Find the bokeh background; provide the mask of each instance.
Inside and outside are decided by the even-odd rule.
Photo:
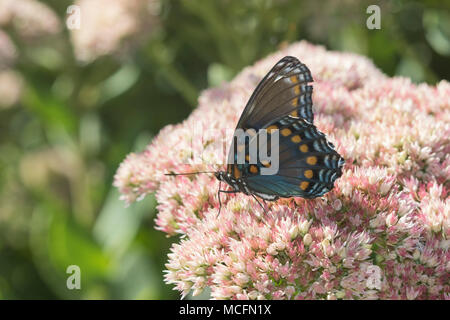
[[[196,105],[197,97],[202,90],[229,80],[244,67],[294,41],[305,39],[315,44],[323,44],[329,49],[355,52],[369,57],[385,74],[406,76],[417,82],[435,83],[450,76],[450,3],[445,1],[384,1],[216,0],[47,0],[0,0],[0,299],[179,299],[179,294],[163,283],[164,264],[173,239],[154,229],[155,201],[151,196],[126,208],[112,184],[114,174],[119,164],[129,152],[142,150],[162,127],[185,119]],[[381,8],[381,30],[368,30],[366,8],[374,3]],[[77,264],[81,269],[81,290],[68,290],[66,267]],[[80,28],[76,28],[77,12],[81,13]]]

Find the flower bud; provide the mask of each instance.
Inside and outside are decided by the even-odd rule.
[[[305,246],[309,246],[312,242],[312,238],[310,234],[308,233],[303,237],[303,241],[305,245]]]

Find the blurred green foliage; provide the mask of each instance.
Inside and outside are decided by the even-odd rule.
[[[165,124],[181,122],[195,106],[200,91],[229,80],[244,67],[289,43],[302,39],[336,50],[351,51],[368,56],[385,74],[407,76],[418,82],[436,83],[450,74],[450,3],[441,1],[342,1],[256,0],[242,1],[220,0],[167,0],[161,2],[159,27],[124,57],[105,56],[85,65],[75,59],[68,29],[50,41],[28,44],[11,34],[20,54],[16,68],[25,79],[25,90],[19,103],[14,107],[0,110],[0,299],[94,299],[172,299],[180,296],[163,282],[164,263],[172,241],[154,229],[155,201],[151,196],[126,208],[112,184],[114,172],[129,152],[142,150]],[[366,25],[366,7],[375,3],[381,7],[381,30],[367,30]],[[66,285],[66,267],[74,264],[81,267],[81,290],[67,290]],[[73,2],[66,0],[44,0],[64,21],[67,7]]]

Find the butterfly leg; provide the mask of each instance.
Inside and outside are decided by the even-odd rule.
[[[217,218],[220,214],[222,204],[221,201],[220,194],[223,193],[236,193],[240,191],[232,190],[221,190],[220,187],[220,183],[219,185],[219,189],[217,194],[219,203],[219,210],[217,216]]]
[[[265,208],[261,203],[256,197],[255,195],[251,194],[252,197],[256,200],[263,210],[266,215],[267,213],[266,211]],[[263,198],[264,203],[266,204],[265,200]]]
[[[262,198],[263,201],[266,207],[268,207],[268,205],[266,200]],[[269,211],[271,211],[271,207],[270,206]]]

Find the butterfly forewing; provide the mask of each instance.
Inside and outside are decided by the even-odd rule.
[[[312,101],[312,87],[306,84],[313,81],[310,71],[307,67],[294,57],[287,56],[280,60],[263,79],[258,85],[248,102],[244,110],[238,123],[237,128],[249,128],[260,129],[271,120],[280,118],[291,113],[294,115],[300,116],[310,122],[313,122]]]

